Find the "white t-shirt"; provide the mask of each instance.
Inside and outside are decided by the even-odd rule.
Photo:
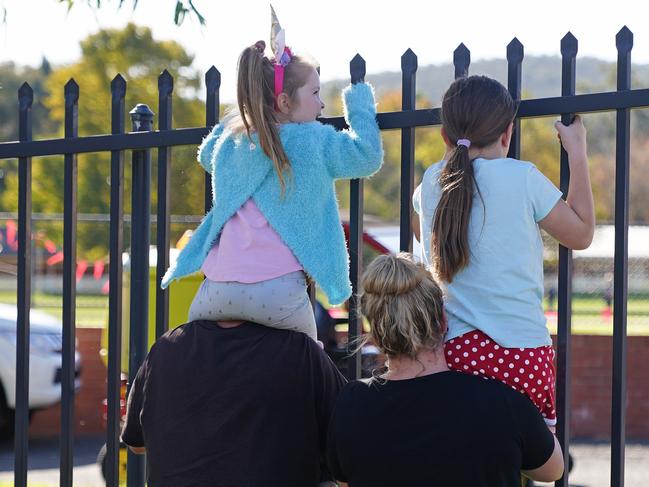
[[[563,194],[532,163],[506,158],[488,160],[480,158],[473,161],[475,178],[479,192],[475,191],[469,224],[470,261],[468,265],[454,276],[452,283],[442,283],[449,329],[446,339],[450,340],[475,329],[481,330],[502,346],[528,348],[550,345],[551,341],[542,307],[543,291],[543,247],[538,224],[555,206]],[[413,194],[413,207],[419,215],[422,244],[422,261],[431,265],[430,246],[433,219],[441,194],[438,177],[446,162],[440,161],[427,169],[421,183]]]

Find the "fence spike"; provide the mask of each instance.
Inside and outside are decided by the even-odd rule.
[[[20,110],[24,110],[29,108],[33,105],[34,93],[32,87],[25,81],[20,87],[18,91],[19,105]]]
[[[563,57],[575,57],[577,53],[578,49],[578,41],[570,31],[561,39],[561,53]]]
[[[621,30],[616,34],[616,46],[618,51],[622,53],[628,52],[632,49],[633,45],[633,34],[631,30],[627,26],[623,26]]]
[[[71,78],[64,87],[64,93],[66,104],[73,104],[78,101],[79,97],[79,86],[73,78]]]
[[[401,67],[403,74],[411,74],[417,71],[418,65],[418,59],[415,53],[409,48],[404,52],[401,58]]]
[[[511,63],[518,63],[522,62],[524,55],[524,47],[522,43],[515,37],[514,37],[507,47],[507,60]]]
[[[169,96],[173,92],[174,80],[172,76],[167,69],[164,69],[158,78],[158,84],[159,94],[162,96]]]
[[[462,77],[468,76],[469,69],[470,63],[470,52],[468,48],[461,42],[460,45],[454,50],[453,55],[453,62],[455,69],[455,79]]]
[[[350,69],[351,81],[353,84],[363,82],[366,72],[366,63],[364,59],[359,55],[361,54],[356,54],[350,62]]]
[[[121,99],[125,97],[126,89],[126,85],[127,85],[126,81],[121,74],[117,74],[111,82],[111,92],[114,98]]]
[[[211,68],[206,72],[205,76],[205,80],[206,86],[208,91],[213,91],[219,88],[221,83],[221,75],[219,71],[215,66],[211,66]]]

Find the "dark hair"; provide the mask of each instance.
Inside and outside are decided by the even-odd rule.
[[[463,145],[457,145],[458,139],[469,139],[472,148],[480,148],[488,146],[496,141],[506,130],[515,117],[516,105],[508,91],[496,80],[483,76],[471,76],[455,80],[444,95],[441,110],[442,124],[450,142],[454,148],[439,177],[442,194],[433,218],[431,246],[431,253],[436,272],[441,279],[450,283],[454,276],[469,263],[470,253],[468,238],[468,226],[475,191],[479,192],[474,176],[473,162],[469,157],[469,148]]]

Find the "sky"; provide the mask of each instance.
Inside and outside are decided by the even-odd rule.
[[[649,30],[647,26],[649,3],[642,0],[590,1],[577,0],[511,1],[369,0],[330,0],[317,2],[310,0],[273,0],[273,5],[286,32],[287,43],[296,52],[308,53],[320,61],[322,80],[349,77],[348,61],[358,52],[366,59],[368,74],[400,70],[400,57],[409,47],[418,55],[419,66],[450,62],[455,48],[462,42],[471,50],[472,60],[504,58],[507,45],[515,36],[523,43],[526,55],[560,55],[560,39],[569,31],[579,40],[579,56],[593,56],[612,61],[616,59],[615,35],[625,24],[634,34],[633,62],[649,64]],[[222,72],[222,101],[233,99],[236,61],[242,49],[260,39],[268,40],[271,25],[268,0],[194,0],[194,4],[208,21],[204,28],[193,18],[189,18],[179,27],[173,23],[175,0],[140,0],[134,11],[131,0],[124,0],[123,8],[117,9],[119,0],[102,0],[100,10],[90,8],[85,0],[76,0],[76,5],[68,12],[67,5],[56,0],[0,0],[0,12],[5,8],[7,21],[0,27],[0,62],[10,61],[25,65],[39,65],[44,55],[52,64],[73,63],[80,55],[79,41],[102,28],[122,27],[130,21],[151,27],[155,38],[176,40],[195,56],[194,67],[204,72],[213,64]]]

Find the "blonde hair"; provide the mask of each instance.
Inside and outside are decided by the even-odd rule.
[[[379,349],[389,357],[404,355],[414,359],[422,348],[438,348],[443,342],[443,335],[445,327],[442,292],[430,272],[421,264],[413,262],[410,254],[402,253],[395,255],[381,255],[372,261],[362,276],[362,292],[360,298],[361,313],[367,318],[371,326],[371,338]]]
[[[234,132],[245,132],[250,140],[252,129],[257,133],[262,150],[273,162],[283,194],[285,189],[285,173],[290,173],[291,164],[281,143],[278,126],[279,122],[278,113],[275,108],[274,79],[274,67],[270,59],[264,55],[265,42],[259,40],[256,44],[244,49],[239,58],[238,67],[237,94],[238,113],[228,119],[228,127]],[[290,62],[285,67],[283,90],[293,101],[298,89],[305,84],[311,69],[318,69],[317,63],[310,58],[293,55]]]

